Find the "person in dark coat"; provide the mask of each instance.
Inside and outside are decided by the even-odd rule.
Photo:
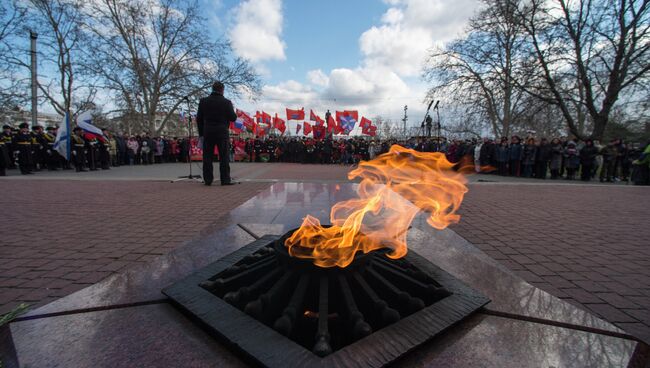
[[[574,180],[576,171],[579,167],[580,163],[580,159],[579,154],[576,143],[572,141],[569,141],[564,151],[565,163],[565,167],[567,171],[566,180]]]
[[[598,149],[594,145],[592,139],[587,139],[584,145],[579,154],[581,167],[581,181],[590,181],[595,167],[595,160],[598,153]]]
[[[551,173],[551,179],[556,179],[560,177],[560,170],[562,165],[563,159],[564,148],[561,142],[558,138],[554,138],[551,142],[550,147],[550,161],[549,165]]]
[[[229,153],[229,125],[231,121],[235,121],[237,117],[231,101],[223,96],[225,85],[217,80],[212,87],[212,93],[207,97],[200,100],[196,118],[199,135],[203,140],[203,177],[205,185],[211,185],[213,180],[213,163],[214,149],[216,144],[218,150],[220,161],[220,175],[221,185],[232,185],[237,183],[230,178]]]
[[[86,160],[87,150],[87,146],[84,138],[82,129],[78,127],[75,127],[71,136],[71,160],[75,167],[76,172],[83,172],[88,171],[84,168],[84,164]]]
[[[549,163],[551,156],[551,147],[548,143],[547,138],[542,138],[539,145],[537,149],[535,161],[535,177],[541,179],[546,179]]]
[[[47,142],[43,136],[43,126],[37,125],[32,127],[32,145],[33,167],[34,171],[40,171],[46,167],[46,156]]]
[[[528,138],[523,150],[523,158],[522,162],[523,166],[523,176],[528,178],[532,177],[537,155],[537,146],[534,138]]]
[[[26,122],[19,125],[19,132],[13,136],[12,146],[14,150],[14,156],[17,157],[20,170],[22,175],[33,174],[32,171],[34,168],[34,160],[32,152],[33,139],[29,131],[29,126]]]
[[[608,182],[613,182],[613,180],[616,175],[616,164],[618,157],[617,140],[611,140],[609,144],[601,149],[600,153],[603,159],[603,163],[601,169],[600,178],[600,182],[604,182],[605,180]]]
[[[6,169],[11,168],[12,162],[11,157],[13,154],[11,143],[12,141],[11,131],[11,127],[7,125],[3,125],[3,133],[0,134],[0,176],[6,176]]]
[[[507,166],[510,155],[509,154],[509,149],[508,145],[507,138],[503,137],[500,144],[496,149],[496,155],[495,157],[499,175],[503,176],[507,176],[508,174]]]
[[[492,161],[492,156],[493,150],[492,148],[494,144],[487,138],[484,138],[479,153],[479,158],[480,166],[482,167],[486,167],[491,165]]]
[[[521,162],[523,158],[523,148],[521,144],[519,136],[513,136],[511,139],[511,143],[509,149],[509,161],[510,175],[517,177],[521,175]]]

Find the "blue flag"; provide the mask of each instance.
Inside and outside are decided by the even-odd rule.
[[[70,160],[70,134],[71,132],[69,115],[66,113],[63,119],[62,125],[59,128],[57,132],[53,147],[59,154],[67,160]]]

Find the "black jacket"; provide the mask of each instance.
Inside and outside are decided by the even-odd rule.
[[[211,134],[229,136],[229,123],[236,120],[236,114],[233,107],[232,102],[219,93],[213,92],[211,95],[200,100],[196,118],[199,136],[204,136],[204,134]]]

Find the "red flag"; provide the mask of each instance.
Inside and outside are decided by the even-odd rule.
[[[240,119],[247,131],[251,131],[252,133],[255,124],[255,120],[245,112],[241,110],[237,109],[236,112],[239,121]]]
[[[229,129],[235,133],[235,134],[239,134],[243,131],[242,130],[238,128],[235,124],[235,122],[230,122]]]
[[[277,116],[277,112],[273,122],[273,126],[274,128],[279,130],[283,135],[286,130],[286,128],[285,121]]]
[[[304,127],[303,132],[304,130],[304,135],[309,135],[312,131],[312,127],[309,123],[305,122],[303,124]]]
[[[357,120],[358,122],[358,111],[354,110],[346,110],[342,111],[336,111],[336,120],[340,123],[342,118],[347,117],[349,117],[356,122]]]
[[[315,139],[324,139],[326,135],[326,130],[325,126],[314,126],[313,129],[313,135]]]
[[[296,131],[296,135],[300,133],[301,128],[301,124],[297,124]]]
[[[373,137],[376,136],[376,132],[377,128],[376,126],[369,126],[367,130],[367,133],[368,135]],[[365,132],[364,134],[366,134]]]
[[[362,117],[360,122],[360,126],[363,130],[364,129],[372,125],[372,121],[364,117]]]
[[[262,120],[261,122],[268,125],[272,124],[272,116],[269,114],[263,111],[261,116]]]
[[[318,121],[320,118],[313,112],[314,111],[310,109],[310,121]]]
[[[273,120],[273,127],[277,129],[280,129],[280,125],[281,126],[285,125],[285,121],[282,119],[278,117],[277,113],[276,112],[275,117]]]
[[[295,110],[287,108],[286,107],[286,112],[287,120],[303,120],[305,117],[304,107],[299,110]]]
[[[253,132],[253,134],[260,137],[264,137],[267,133],[269,129],[269,126],[264,124],[255,124],[255,128]]]
[[[338,134],[338,130],[336,121],[330,116],[328,117],[327,126],[327,132],[330,133],[334,132],[334,134]]]
[[[350,133],[354,128],[358,120],[358,112],[353,110],[346,110],[341,112],[336,110],[336,120],[341,131],[346,135]]]

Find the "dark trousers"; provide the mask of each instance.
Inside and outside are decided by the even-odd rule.
[[[220,177],[221,183],[225,183],[230,182],[229,151],[229,136],[213,135],[204,135],[203,150],[203,178],[206,183],[210,183],[214,180],[213,169],[214,148],[216,144],[218,150],[220,163],[219,167],[220,171]]]
[[[521,166],[521,161],[519,160],[510,160],[510,166],[509,164],[510,171],[510,175],[519,177],[521,173],[520,174]]]
[[[591,179],[594,168],[593,165],[584,165],[583,163],[581,171],[581,180],[586,181],[590,181]]]
[[[548,168],[548,161],[536,161],[536,168],[535,177],[541,179],[546,179]]]

